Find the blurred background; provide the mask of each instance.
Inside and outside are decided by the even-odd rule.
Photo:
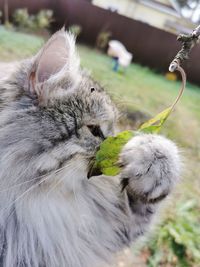
[[[82,66],[90,70],[92,74],[105,88],[119,107],[123,118],[120,122],[122,128],[137,129],[140,124],[169,106],[177,96],[181,84],[179,76],[168,72],[168,66],[180,48],[180,44],[176,40],[178,33],[191,33],[200,22],[200,0],[56,0],[0,0],[0,77],[4,77],[5,70],[12,69],[14,62],[35,54],[52,33],[64,26],[77,36],[77,48],[81,58]],[[163,127],[162,133],[176,142],[181,149],[184,159],[184,168],[181,182],[161,213],[158,224],[149,236],[136,244],[133,248],[127,249],[117,257],[115,266],[122,267],[200,267],[200,128],[200,46],[196,45],[192,51],[191,55],[184,66],[188,79],[187,87],[181,100],[173,113]]]

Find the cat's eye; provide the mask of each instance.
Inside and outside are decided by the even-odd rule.
[[[92,134],[96,137],[100,137],[101,139],[105,139],[105,138],[102,131],[101,130],[101,129],[99,125],[87,125],[88,128]]]
[[[90,92],[92,92],[96,91],[95,90],[94,86],[93,88],[92,86],[90,90],[92,91]]]

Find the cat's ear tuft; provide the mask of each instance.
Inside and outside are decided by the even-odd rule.
[[[41,50],[36,57],[30,72],[29,77],[29,88],[32,93],[40,94],[44,88],[46,83],[56,85],[56,84],[65,83],[71,86],[77,79],[80,63],[78,56],[76,55],[75,44],[75,40],[73,36],[62,29],[54,34],[44,46]]]

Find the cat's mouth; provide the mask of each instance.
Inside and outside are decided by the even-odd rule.
[[[103,140],[105,140],[105,137],[99,125],[87,125],[87,126],[89,130],[92,134],[93,136],[101,138]]]
[[[87,178],[89,179],[93,176],[97,176],[102,175],[102,171],[100,169],[96,168],[94,168],[95,158],[91,159],[91,160],[89,164]]]
[[[103,131],[102,131],[100,126],[98,125],[87,125],[88,128],[91,133],[94,137],[97,137],[101,139],[102,141],[105,140],[106,137],[104,136]],[[94,169],[95,156],[91,158],[90,161],[88,169],[88,176],[87,174],[88,179],[93,176],[97,176],[102,174],[102,172],[96,168]]]

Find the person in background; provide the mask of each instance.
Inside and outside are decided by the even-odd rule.
[[[133,56],[130,52],[128,52],[124,45],[119,41],[115,40],[110,40],[108,44],[108,49],[107,54],[111,57],[113,58],[114,62],[113,70],[117,72],[118,71],[120,66],[123,68],[127,68],[130,64],[132,60]]]

